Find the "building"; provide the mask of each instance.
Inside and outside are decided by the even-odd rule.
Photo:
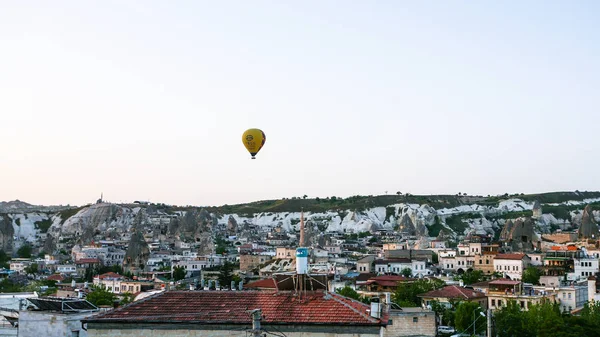
[[[489,275],[493,274],[495,270],[494,267],[494,260],[497,253],[493,252],[484,252],[483,254],[475,256],[474,259],[473,269],[482,271],[485,275]]]
[[[268,262],[272,259],[271,256],[265,255],[256,255],[246,254],[244,255],[240,255],[240,271],[244,272],[251,271],[256,268]]]
[[[296,259],[296,250],[295,248],[281,247],[277,247],[276,250],[276,254],[275,258],[280,259]]]
[[[27,300],[35,306],[36,310],[27,310],[19,312],[19,323],[18,336],[28,337],[29,336],[54,336],[85,337],[89,335],[81,323],[82,319],[89,317],[98,312],[98,308],[86,300],[69,298],[45,297],[43,298],[28,298]]]
[[[509,301],[513,301],[519,305],[524,310],[528,310],[532,304],[538,304],[546,301],[555,302],[555,294],[547,291],[532,288],[524,289],[522,284],[519,280],[502,279],[498,279],[489,282],[489,286],[487,294],[488,307],[493,310],[499,309],[507,305]]]
[[[93,279],[93,284],[99,286],[104,286],[107,291],[115,293],[121,293],[121,282],[127,280],[124,276],[113,272],[109,272],[104,274],[95,276]]]
[[[498,254],[494,259],[494,270],[499,273],[501,273],[513,280],[521,280],[523,271],[529,266],[530,262],[529,258],[526,254],[518,253],[512,254]]]
[[[573,280],[580,279],[587,280],[589,276],[593,276],[600,271],[599,268],[599,262],[598,258],[592,257],[579,257],[574,259],[574,275],[569,278]]]
[[[241,291],[170,291],[160,293],[138,302],[83,320],[89,337],[134,335],[143,336],[226,336],[243,335],[252,328],[254,318],[257,329],[291,337],[320,336],[332,336],[349,337],[353,336],[370,337],[379,337],[383,335],[388,324],[388,316],[383,312],[383,306],[375,302],[371,306],[331,293],[318,291],[304,293],[302,298],[292,292]]]
[[[442,288],[418,295],[425,305],[431,305],[432,302],[435,301],[446,307],[451,307],[452,302],[462,301],[475,302],[479,304],[482,309],[487,309],[487,303],[486,296],[484,293],[474,290],[454,285],[450,285]]]
[[[403,307],[401,310],[390,310],[388,324],[383,335],[385,337],[411,336],[428,337],[437,336],[437,332],[436,313],[430,310],[422,308]]]
[[[377,260],[376,259],[374,263],[375,267],[375,272],[380,273],[388,273],[401,274],[403,270],[408,269],[411,271],[411,276],[421,276],[430,275],[431,271],[426,268],[426,261],[422,260],[412,259],[414,260],[398,258],[400,259]]]
[[[362,273],[370,273],[374,271],[374,266],[375,256],[373,255],[369,255],[357,261],[357,272]]]
[[[77,275],[81,276],[85,275],[86,271],[100,266],[100,260],[97,258],[86,258],[75,261],[76,271]]]

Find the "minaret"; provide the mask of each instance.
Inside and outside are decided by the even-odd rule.
[[[300,232],[299,247],[304,247],[305,243],[304,238],[304,224],[303,209],[301,210],[300,223]]]

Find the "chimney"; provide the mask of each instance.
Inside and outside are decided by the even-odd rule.
[[[381,316],[381,307],[380,298],[376,297],[372,297],[371,300],[371,308],[370,313],[371,317],[378,318],[382,317]]]
[[[464,287],[464,281],[463,280],[459,280],[459,285],[460,287]]]
[[[304,241],[304,223],[303,210],[302,208],[300,219],[300,234],[299,247],[304,247],[305,242]]]
[[[232,280],[230,286],[230,290],[236,290],[236,286],[235,281]]]
[[[238,290],[241,290],[239,291],[243,290],[243,281],[240,281],[239,284]]]
[[[189,290],[191,291],[195,290],[195,287],[193,283],[190,283],[189,286]]]

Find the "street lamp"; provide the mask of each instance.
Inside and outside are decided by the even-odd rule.
[[[473,312],[474,319],[473,326],[473,335],[476,335],[476,321],[481,317],[486,317],[486,316],[483,312],[479,312],[479,313],[481,316],[480,317],[476,317],[476,315],[477,309],[481,309],[478,307]]]

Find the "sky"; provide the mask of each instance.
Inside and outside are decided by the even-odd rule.
[[[417,194],[478,194],[530,193],[563,190],[600,190],[600,20],[600,2],[594,1],[120,1],[2,1],[0,5],[0,201],[18,199],[35,204],[84,204],[95,201],[103,191],[105,199],[116,203],[143,200],[181,205],[218,205],[306,195],[310,197],[392,194],[398,192]],[[247,128],[261,128],[266,134],[267,142],[254,161],[244,148],[240,137]]]

